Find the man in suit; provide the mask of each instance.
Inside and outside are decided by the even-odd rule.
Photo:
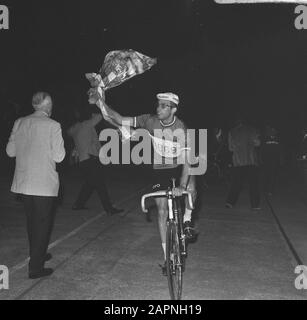
[[[53,216],[52,205],[55,198],[58,194],[59,186],[59,181],[58,174],[56,170],[56,164],[62,161],[65,156],[64,144],[60,124],[50,118],[52,111],[52,100],[50,95],[44,91],[33,94],[32,103],[35,112],[28,116],[16,120],[13,127],[6,149],[8,156],[16,158],[16,163],[14,176],[11,191],[22,195],[27,221],[27,228],[30,252],[29,271],[29,278],[33,279],[38,278],[52,274],[53,269],[49,268],[44,268],[44,263],[52,257],[47,252],[48,246],[53,225]]]

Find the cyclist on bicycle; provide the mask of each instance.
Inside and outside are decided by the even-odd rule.
[[[179,97],[173,93],[161,93],[156,95],[158,100],[155,115],[145,114],[134,117],[123,117],[107,105],[103,99],[101,101],[108,115],[107,119],[110,123],[120,125],[124,124],[136,128],[143,128],[149,131],[152,137],[155,153],[163,152],[162,159],[162,163],[157,163],[154,161],[153,167],[155,174],[155,182],[153,186],[154,191],[166,189],[169,187],[171,178],[176,178],[177,185],[173,191],[176,196],[181,196],[183,191],[187,189],[192,192],[194,200],[196,196],[195,183],[195,177],[189,175],[189,164],[186,160],[188,155],[184,152],[185,161],[179,162],[177,156],[173,157],[174,161],[165,161],[172,156],[171,152],[178,153],[178,148],[188,150],[188,143],[186,127],[182,121],[175,116],[179,102]],[[168,214],[168,206],[166,197],[155,198],[158,211],[158,224],[165,259],[166,249],[166,225]],[[189,207],[186,201],[186,206],[183,220],[184,222],[184,232],[188,239],[194,238],[195,231],[191,223],[191,215],[192,211]],[[175,141],[177,137],[172,134],[177,129],[181,130],[186,138]],[[162,132],[163,138],[155,136],[155,132]],[[163,274],[166,274],[165,262],[162,268]],[[165,140],[172,145],[170,147],[165,147]],[[181,145],[183,140],[185,145]],[[160,157],[154,157],[155,160]]]

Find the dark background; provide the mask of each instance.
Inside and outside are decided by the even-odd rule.
[[[155,93],[173,91],[181,97],[180,115],[190,127],[209,128],[216,126],[230,127],[238,110],[243,110],[252,122],[260,127],[269,122],[278,127],[285,142],[291,147],[297,142],[300,129],[307,124],[306,100],[307,96],[306,64],[307,30],[297,30],[294,25],[295,15],[294,11],[295,5],[282,4],[230,5],[219,5],[210,0],[140,0],[122,1],[116,0],[42,1],[0,1],[10,8],[10,30],[0,30],[0,93],[2,116],[10,111],[14,105],[20,115],[31,111],[31,97],[35,90],[49,91],[55,100],[54,116],[64,127],[69,124],[73,107],[86,107],[89,84],[83,75],[87,72],[98,72],[107,52],[113,50],[130,48],[158,59],[158,64],[149,71],[128,81],[121,86],[111,89],[107,94],[107,101],[121,113],[127,115],[154,112]]]

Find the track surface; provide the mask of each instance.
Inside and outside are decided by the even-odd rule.
[[[150,191],[146,171],[122,168],[120,170],[110,170],[108,177],[110,193],[115,203],[120,207],[125,208],[125,213],[108,218],[100,208],[97,197],[93,196],[89,203],[91,210],[75,212],[70,209],[79,187],[78,176],[71,172],[65,176],[65,199],[63,205],[58,208],[56,222],[50,247],[53,259],[47,264],[56,270],[51,277],[31,281],[27,277],[27,246],[24,217],[22,207],[8,192],[10,180],[8,176],[2,184],[1,214],[0,263],[9,267],[10,273],[10,290],[0,290],[0,299],[91,299],[118,300],[122,299],[151,300],[169,299],[167,279],[162,276],[158,264],[162,262],[162,252],[158,234],[155,209],[151,210],[150,217],[143,215],[140,206],[140,195]],[[184,274],[183,299],[307,299],[307,290],[297,290],[293,284],[297,275],[293,271],[298,264],[306,264],[307,223],[306,206],[300,199],[300,192],[293,187],[291,192],[287,185],[280,187],[276,196],[262,201],[262,210],[255,213],[249,209],[247,194],[242,193],[238,206],[234,209],[224,209],[226,186],[212,186],[208,189],[200,187],[200,207],[195,217],[196,226],[199,232],[198,241],[188,247],[188,257]]]

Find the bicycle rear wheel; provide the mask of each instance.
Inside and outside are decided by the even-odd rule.
[[[183,274],[182,265],[182,260],[178,232],[178,228],[177,224],[173,221],[169,221],[167,225],[166,253],[167,276],[168,280],[168,284],[171,300],[180,300],[182,293],[182,278]]]

